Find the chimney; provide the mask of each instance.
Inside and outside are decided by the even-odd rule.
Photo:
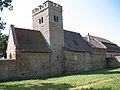
[[[87,41],[91,43],[91,40],[89,32],[87,36]]]

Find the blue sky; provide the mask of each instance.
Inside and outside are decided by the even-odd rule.
[[[51,0],[54,2],[59,4],[63,6],[63,25],[64,29],[80,33],[83,36],[87,35],[87,33],[90,33],[92,35],[102,37],[112,41],[120,46],[120,24],[120,0]],[[8,34],[10,24],[12,24],[16,27],[27,28],[32,28],[32,9],[33,9],[44,2],[46,1],[44,0],[13,0],[13,3],[12,3],[14,7],[13,11],[8,11],[6,8],[2,14],[3,20],[7,22],[7,24],[6,29],[2,32]]]

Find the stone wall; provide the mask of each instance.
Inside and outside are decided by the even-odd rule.
[[[107,58],[108,67],[120,67],[120,56],[115,56],[117,57],[113,57]]]
[[[16,69],[16,76],[21,79],[32,78],[42,77],[46,77],[51,75],[51,64],[50,57],[50,53],[33,53],[17,52],[20,54],[16,54],[19,56],[17,56]]]
[[[66,73],[75,73],[84,71],[91,70],[92,67],[90,63],[91,63],[91,57],[89,53],[80,52],[82,53],[78,52],[76,52],[65,50],[66,61],[65,59],[66,66],[65,69],[66,69]]]
[[[57,73],[53,73],[53,71],[52,71],[55,64],[52,63],[54,63],[51,57],[52,56],[51,53],[40,53],[28,52],[18,52],[17,50],[16,58],[18,59],[14,60],[0,60],[0,81],[5,80],[11,80],[28,79],[35,78],[48,77],[53,76],[60,72],[59,70],[57,71],[58,70],[54,71]],[[64,53],[65,58],[62,60],[58,56],[56,60],[61,63],[56,63],[56,66],[58,66],[62,67],[62,72],[59,74],[58,75],[65,73],[75,73],[87,71],[92,70],[105,68],[106,66],[106,59],[105,50],[99,49],[93,49],[92,52],[77,52],[65,50]],[[114,62],[115,63],[114,65],[115,67],[117,63],[112,60],[113,61],[109,61],[109,66],[112,66]]]
[[[17,59],[15,60],[0,60],[0,81],[13,80],[29,79],[33,78],[46,77],[51,76],[51,67],[50,54],[48,53],[31,53],[17,52],[17,56],[16,54]]]
[[[86,71],[100,69],[105,68],[107,65],[106,59],[105,50],[93,49],[93,52],[92,53],[86,52],[76,52],[65,50],[65,54],[66,58],[65,63],[66,64],[65,68],[67,73],[74,73]]]
[[[93,64],[92,62],[92,68],[93,70],[97,69],[101,69],[107,67],[106,56],[106,50],[104,49],[93,48],[91,55],[92,53],[92,60]]]
[[[14,80],[15,76],[15,62],[17,61],[13,60],[9,60],[11,59],[7,60],[0,60],[0,81],[10,80]]]

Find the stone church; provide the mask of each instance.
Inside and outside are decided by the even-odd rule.
[[[33,30],[15,27],[12,24],[10,27],[8,42],[7,51],[7,59],[9,59],[6,63],[4,60],[3,66],[8,68],[5,72],[9,74],[7,76],[3,75],[4,79],[25,79],[41,77],[47,77],[64,74],[75,73],[92,70],[99,69],[101,69],[107,67],[107,60],[106,62],[107,53],[105,52],[110,52],[109,48],[103,44],[98,40],[106,40],[101,38],[95,37],[89,35],[83,38],[79,33],[68,31],[63,29],[63,27],[62,6],[57,4],[50,1],[46,1],[41,5],[34,9],[32,10]],[[113,46],[115,46],[114,50],[111,51],[116,51],[116,46],[118,50],[117,51],[117,55],[120,55],[120,48],[116,45],[112,43]],[[109,44],[111,43],[106,43]]]

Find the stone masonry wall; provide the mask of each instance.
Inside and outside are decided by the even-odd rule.
[[[65,50],[66,61],[65,59],[66,66],[65,69],[66,69],[66,73],[74,73],[81,72],[85,71],[90,70],[92,69],[91,60],[91,55],[88,53],[81,52],[80,54],[80,52],[76,52]]]
[[[17,50],[16,58],[18,59],[14,60],[0,60],[0,81],[11,80],[27,79],[36,78],[45,77],[49,77],[55,75],[56,75],[57,72],[59,73],[59,71],[57,71],[54,73],[51,71],[53,66],[51,65],[53,65],[51,61],[51,54],[49,53],[40,53],[28,52],[30,53],[22,52],[18,52]],[[106,66],[106,60],[105,50],[93,49],[92,53],[86,52],[75,52],[66,50],[64,51],[65,57],[63,61],[64,62],[57,63],[56,65],[61,65],[61,63],[64,65],[63,67],[63,71],[65,71],[60,74],[67,73],[76,73],[86,71],[92,70],[105,68]],[[58,62],[60,58],[58,56],[57,58]],[[110,66],[112,62],[113,64],[113,60],[110,64],[109,62]],[[116,65],[115,63],[114,65]]]
[[[51,65],[50,67],[51,63],[50,58],[50,54],[48,53],[25,53],[17,52],[19,53],[18,55],[20,56],[17,56],[16,69],[16,76],[20,78],[20,79],[33,78],[42,77],[46,77],[51,75],[51,70],[50,72],[51,68]]]
[[[65,68],[67,73],[74,73],[86,71],[100,69],[105,68],[107,66],[106,57],[104,53],[105,53],[105,50],[99,50],[95,49],[97,50],[94,49],[92,53],[82,52],[76,52],[65,50],[65,54],[66,58],[65,62],[66,66]]]
[[[50,54],[48,53],[25,53],[17,52],[17,59],[15,60],[9,60],[11,59],[4,60],[0,60],[0,81],[16,80],[26,79],[37,78],[42,77],[46,77],[51,76],[51,67]]]
[[[91,55],[92,53],[92,60],[93,64],[92,62],[92,68],[93,70],[97,69],[101,69],[107,67],[106,56],[106,51],[103,49],[94,48],[94,50],[93,48]]]
[[[108,67],[120,67],[120,56],[115,56],[117,57],[111,57],[107,58]]]
[[[0,81],[10,80],[14,80],[15,76],[15,62],[17,61],[13,60],[9,60],[11,59],[7,60],[0,60]]]

